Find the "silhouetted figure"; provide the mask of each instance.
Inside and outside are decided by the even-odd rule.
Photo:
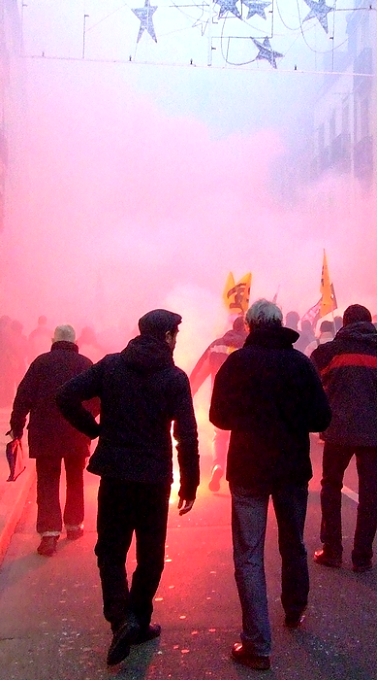
[[[241,643],[236,643],[231,651],[234,659],[254,669],[265,670],[270,667],[271,635],[268,611],[264,565],[264,549],[269,499],[271,494],[278,527],[278,540],[282,563],[282,588],[281,599],[287,627],[295,628],[301,624],[307,604],[309,588],[307,557],[303,536],[307,505],[308,483],[312,476],[310,456],[309,432],[323,430],[330,422],[330,408],[318,375],[310,360],[303,354],[293,349],[298,333],[282,326],[282,312],[274,303],[261,299],[253,304],[245,314],[250,331],[243,348],[231,354],[219,370],[215,378],[210,410],[210,421],[219,428],[231,431],[227,465],[227,473],[232,499],[232,532],[235,575],[242,611],[242,624]]]
[[[237,349],[241,349],[247,336],[244,320],[242,316],[238,316],[233,323],[232,329],[228,330],[224,335],[211,343],[197,362],[189,377],[193,397],[208,377],[211,377],[211,387],[213,387],[214,379],[217,372],[229,355],[231,353]],[[219,491],[220,487],[220,481],[224,473],[226,466],[226,461],[230,435],[229,432],[224,431],[215,427],[212,444],[213,452],[213,459],[211,477],[209,484],[209,489],[213,492]]]
[[[43,315],[38,318],[37,326],[29,335],[29,361],[32,362],[37,356],[50,350],[53,336],[52,331],[47,326],[47,318]]]
[[[9,332],[10,330],[10,357],[13,387],[13,398],[16,392],[16,389],[25,373],[29,363],[28,358],[29,350],[28,339],[24,333],[23,335],[23,327],[22,323],[14,319],[10,324]]]
[[[334,325],[332,321],[327,320],[323,320],[320,325],[319,332],[319,337],[313,341],[307,346],[305,350],[305,354],[310,357],[312,353],[318,346],[333,340],[334,336]]]
[[[130,644],[140,643],[160,636],[161,626],[150,624],[153,608],[153,599],[159,584],[164,565],[169,500],[172,481],[172,450],[171,425],[177,445],[180,474],[179,504],[180,514],[188,513],[193,507],[199,482],[199,462],[197,429],[188,376],[174,365],[173,354],[181,316],[166,310],[153,310],[138,320],[140,335],[130,341],[121,353],[107,355],[90,369],[66,384],[59,390],[57,400],[62,412],[71,423],[92,438],[100,438],[87,470],[101,477],[98,496],[97,543],[95,549],[101,579],[105,619],[110,622],[113,636],[107,659],[109,666],[118,663],[130,654]],[[129,591],[125,566],[134,531],[136,536],[137,564]],[[83,399],[98,396],[101,402],[100,426],[81,405]]]
[[[10,317],[6,315],[0,317],[0,408],[7,408],[11,407],[14,396],[14,386],[12,365],[11,326],[12,321]]]
[[[105,351],[100,345],[97,339],[94,329],[89,326],[85,326],[82,330],[80,335],[77,340],[77,344],[81,353],[87,357],[88,357],[95,363],[99,361],[105,355]]]
[[[373,542],[376,532],[377,496],[377,331],[372,323],[370,311],[363,306],[356,304],[348,307],[344,313],[342,327],[331,342],[320,346],[313,352],[311,358],[318,369],[332,409],[332,421],[322,435],[325,442],[323,456],[323,468],[321,484],[321,504],[322,516],[320,536],[323,547],[315,552],[314,559],[316,563],[336,568],[341,567],[343,549],[342,540],[341,501],[344,473],[352,457],[356,456],[359,498],[352,556],[353,571],[363,572],[372,568]]]
[[[298,335],[298,339],[293,345],[294,349],[304,352],[306,347],[312,338],[309,339],[308,333],[301,331],[298,326],[300,319],[299,314],[295,311],[291,311],[286,314],[285,322],[285,326],[295,331]],[[311,328],[311,324],[307,321],[309,323]]]
[[[343,325],[343,318],[340,316],[335,316],[333,322],[334,322],[334,326],[335,334],[340,330]]]
[[[71,426],[61,414],[56,404],[56,391],[64,382],[89,368],[93,364],[89,359],[79,354],[77,346],[74,342],[75,334],[74,330],[69,324],[55,328],[51,350],[37,357],[31,364],[17,390],[10,421],[12,436],[17,439],[22,437],[27,415],[29,414],[28,434],[29,456],[36,459],[37,483],[37,530],[42,539],[37,551],[44,556],[52,556],[55,552],[58,539],[62,530],[62,517],[59,496],[59,488],[62,459],[64,462],[66,473],[67,493],[63,517],[68,539],[76,539],[83,534],[84,508],[83,473],[86,459],[89,455],[90,439]]]

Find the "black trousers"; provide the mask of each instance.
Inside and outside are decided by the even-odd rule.
[[[102,477],[99,488],[97,525],[98,539],[95,548],[102,586],[104,615],[115,630],[131,613],[135,616],[142,628],[149,626],[153,609],[153,598],[157,590],[164,567],[166,535],[170,492],[171,484],[149,484]],[[129,590],[125,563],[134,532],[136,537],[136,553],[137,565],[132,577],[131,587]]]
[[[66,526],[80,527],[84,519],[84,495],[83,474],[86,458],[81,455],[76,456],[72,455],[62,457],[56,456],[41,456],[36,458],[37,486],[37,532],[41,534],[52,533],[59,535],[62,529],[62,515],[59,494],[61,470],[61,463],[63,458],[66,473],[66,498],[63,515],[63,520]]]
[[[322,513],[321,528],[321,540],[327,549],[334,553],[342,555],[341,495],[344,473],[353,455],[355,454],[357,467],[359,500],[357,512],[357,519],[352,556],[353,564],[364,564],[370,561],[373,555],[372,546],[376,531],[377,517],[377,453],[376,448],[359,447],[349,447],[325,442],[323,457],[323,475],[321,483],[321,509]]]

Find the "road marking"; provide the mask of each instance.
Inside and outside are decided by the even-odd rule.
[[[357,503],[359,502],[358,494],[346,486],[343,486],[342,491],[345,495]]]

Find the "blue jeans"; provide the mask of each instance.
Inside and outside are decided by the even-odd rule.
[[[232,529],[235,577],[242,610],[242,625],[241,640],[252,654],[263,656],[269,655],[271,650],[271,636],[268,609],[264,563],[264,551],[269,495],[255,495],[241,486],[230,485],[232,500]],[[281,583],[282,587],[281,600],[286,616],[297,616],[306,608],[309,589],[309,580],[306,549],[303,540],[304,525],[307,507],[308,490],[307,486],[286,486],[273,491],[272,497],[278,528],[278,541],[282,562]]]

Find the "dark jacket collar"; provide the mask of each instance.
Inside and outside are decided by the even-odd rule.
[[[51,351],[60,350],[65,350],[78,353],[79,352],[79,348],[78,347],[75,343],[63,340],[62,341],[58,341],[53,343],[51,349]]]
[[[250,332],[245,342],[245,346],[249,346],[256,345],[273,349],[285,349],[292,348],[292,344],[296,342],[299,337],[299,333],[287,327],[275,326],[265,326],[259,327]]]

